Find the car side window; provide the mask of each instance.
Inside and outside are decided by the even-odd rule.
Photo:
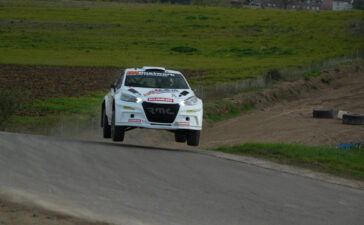
[[[121,73],[120,77],[117,79],[119,80],[117,80],[115,85],[116,89],[119,89],[121,87],[124,75],[124,71],[123,73]]]

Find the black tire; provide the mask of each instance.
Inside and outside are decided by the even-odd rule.
[[[116,126],[115,123],[115,113],[113,110],[112,117],[111,132],[111,136],[113,141],[123,141],[124,139],[125,130],[124,127],[120,126]]]
[[[332,118],[334,117],[334,113],[332,109],[314,109],[313,112],[313,118]]]
[[[345,124],[356,125],[360,125],[364,124],[364,115],[356,114],[344,114],[343,116],[342,123]]]
[[[189,130],[187,133],[187,144],[191,146],[198,146],[199,144],[200,135],[200,131],[198,130]]]
[[[187,139],[186,132],[182,130],[176,130],[175,133],[175,141],[178,142],[182,143],[186,142]]]
[[[105,138],[111,138],[111,127],[108,122],[108,119],[105,112],[105,109],[103,109],[102,112],[102,120],[103,136]]]

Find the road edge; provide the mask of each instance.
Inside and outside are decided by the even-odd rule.
[[[268,169],[290,174],[308,178],[325,182],[338,185],[344,186],[356,189],[364,190],[364,182],[357,180],[352,180],[333,175],[332,174],[324,173],[305,168],[292,166],[292,165],[281,164],[274,162],[266,160],[256,158],[248,156],[243,156],[237,155],[221,152],[205,150],[190,150],[197,153],[211,156],[227,160],[230,160],[239,162],[266,169]]]

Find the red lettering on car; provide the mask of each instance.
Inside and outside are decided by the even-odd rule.
[[[177,122],[177,125],[180,126],[189,126],[189,122]]]
[[[143,121],[140,119],[129,119],[128,122],[136,123],[140,123]]]
[[[148,98],[148,101],[152,101],[165,102],[170,102],[170,103],[174,102],[174,100],[169,98],[155,97],[151,98]]]

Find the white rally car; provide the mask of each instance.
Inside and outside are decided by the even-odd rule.
[[[161,67],[145,67],[136,69],[135,68],[127,69],[123,72],[115,83],[111,85],[111,90],[104,98],[102,105],[101,125],[103,129],[103,134],[104,138],[112,138],[113,141],[123,141],[125,132],[135,128],[148,128],[168,130],[174,132],[176,142],[187,142],[188,145],[196,146],[199,144],[200,132],[202,128],[203,112],[203,105],[201,99],[197,98],[184,77],[180,72],[166,69]]]

